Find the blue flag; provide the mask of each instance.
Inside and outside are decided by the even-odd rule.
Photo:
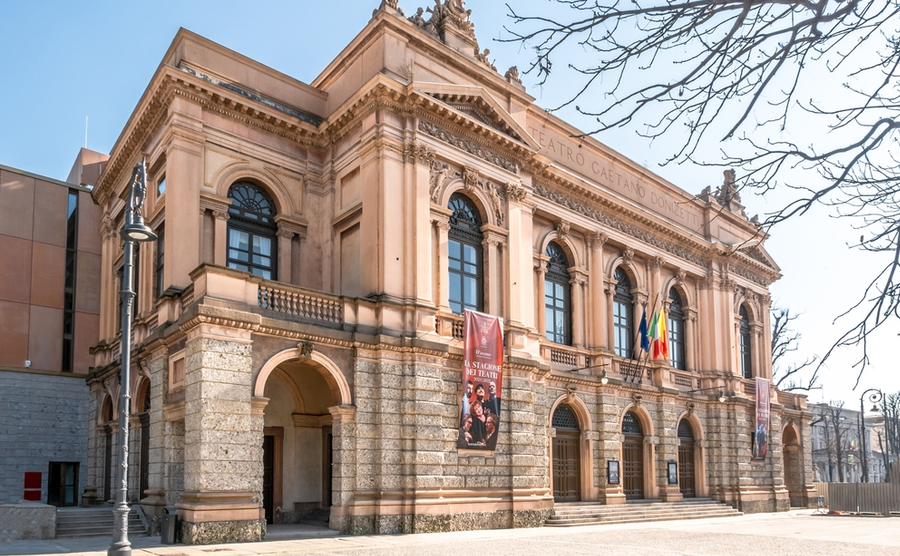
[[[641,347],[644,351],[649,352],[650,348],[650,341],[648,335],[648,326],[646,313],[646,309],[644,309],[641,320],[639,328],[640,339],[640,343]]]

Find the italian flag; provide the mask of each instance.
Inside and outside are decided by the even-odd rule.
[[[669,355],[667,335],[667,321],[665,309],[661,308],[658,312],[654,312],[649,329],[649,336],[652,340],[651,341],[653,351],[652,355],[654,360],[660,357],[668,359]]]

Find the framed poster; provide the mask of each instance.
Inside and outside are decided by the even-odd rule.
[[[620,483],[619,462],[618,460],[608,460],[608,484],[612,485],[616,485]]]
[[[677,466],[677,462],[671,460],[667,462],[667,470],[668,484],[678,484]]]
[[[770,382],[766,379],[756,377],[756,406],[754,428],[752,436],[751,456],[753,460],[765,460],[767,455],[770,420]]]

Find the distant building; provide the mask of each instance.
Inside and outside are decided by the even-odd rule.
[[[811,424],[812,458],[815,480],[821,482],[863,482],[861,429],[859,420],[860,412],[854,410],[822,403],[810,404],[810,409],[815,416]],[[884,436],[884,418],[876,414],[870,414],[865,417],[865,446],[868,465],[869,482],[885,482],[885,468],[883,452],[878,438],[879,433]]]
[[[3,454],[0,458],[0,503],[35,501],[61,506],[78,504],[87,481],[88,389],[84,381],[94,361],[89,349],[97,342],[100,307],[100,207],[94,204],[88,187],[99,174],[99,164],[108,157],[82,149],[67,183],[0,164],[0,346],[0,442]]]
[[[781,276],[757,224],[745,215],[730,171],[721,187],[694,194],[672,185],[602,144],[534,105],[513,67],[501,75],[478,45],[462,1],[434,5],[430,18],[404,16],[386,0],[363,30],[311,84],[303,83],[188,31],[180,30],[115,145],[92,195],[103,211],[99,341],[92,373],[88,485],[106,500],[114,483],[120,329],[117,291],[121,282],[123,198],[132,167],[145,157],[151,179],[144,217],[161,239],[141,247],[138,261],[131,399],[134,427],[129,495],[155,521],[166,506],[176,506],[185,543],[263,539],[267,523],[298,521],[319,510],[344,533],[393,533],[540,525],[558,502],[582,500],[618,505],[628,500],[711,496],[748,512],[781,511],[811,498],[810,419],[805,397],[772,389],[768,452],[753,462],[756,378],[771,379],[768,286]],[[466,307],[504,318],[505,374],[499,388],[499,439],[494,451],[460,448],[462,313]],[[635,360],[638,323],[662,306],[667,309],[671,356],[645,364]]]

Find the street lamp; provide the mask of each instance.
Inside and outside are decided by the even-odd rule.
[[[869,482],[868,473],[868,464],[866,448],[865,433],[864,399],[869,393],[869,400],[873,405],[873,411],[877,411],[877,404],[883,400],[884,396],[881,390],[876,388],[872,388],[864,391],[860,398],[860,413],[859,417],[860,433],[860,438],[862,453],[862,462],[863,482]]]
[[[132,312],[133,301],[136,294],[133,290],[134,244],[138,242],[150,242],[158,237],[145,225],[141,212],[146,192],[146,172],[144,159],[134,167],[128,187],[128,197],[124,217],[124,224],[120,234],[124,242],[124,260],[120,298],[122,303],[121,316],[121,357],[119,409],[119,444],[118,463],[120,483],[116,498],[116,504],[114,510],[114,526],[112,543],[108,550],[108,556],[131,556],[131,544],[128,539],[128,514],[130,510],[127,503],[128,465],[129,408],[130,400],[130,371]]]

